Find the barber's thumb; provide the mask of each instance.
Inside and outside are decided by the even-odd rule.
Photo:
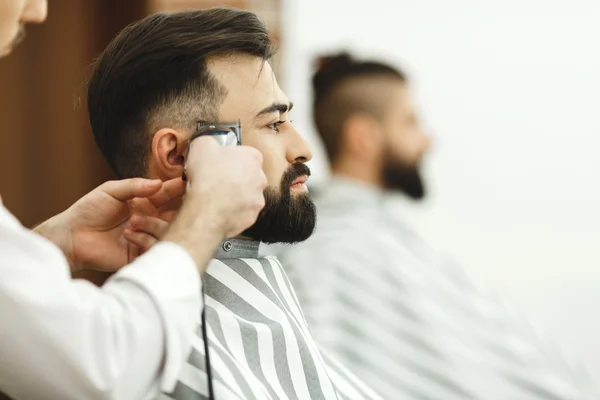
[[[215,139],[209,136],[200,136],[190,142],[189,147],[189,152],[196,151],[208,151],[215,148],[220,147]]]
[[[194,164],[198,162],[205,154],[215,152],[219,147],[217,142],[213,138],[202,136],[191,141],[188,148],[187,155],[184,166],[185,168],[184,174],[186,175],[188,180],[194,173]]]

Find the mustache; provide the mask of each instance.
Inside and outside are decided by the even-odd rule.
[[[287,170],[282,178],[282,190],[287,191],[295,180],[300,177],[305,176],[311,176],[311,171],[309,167],[302,163],[294,163]]]
[[[20,25],[19,29],[17,33],[17,34],[13,40],[12,45],[13,48],[19,45],[19,44],[23,42],[26,36],[26,31],[24,25]]]

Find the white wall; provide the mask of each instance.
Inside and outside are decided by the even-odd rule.
[[[399,64],[410,74],[423,117],[435,135],[436,146],[426,165],[432,195],[424,206],[407,206],[406,216],[430,242],[454,254],[469,271],[521,307],[567,350],[581,358],[599,379],[600,375],[600,232],[600,0],[566,0],[288,0],[286,6],[283,86],[297,107],[292,117],[315,145],[314,178],[321,181],[326,175],[323,152],[316,142],[310,119],[310,87],[311,61],[315,53],[344,47],[362,56],[372,56]]]

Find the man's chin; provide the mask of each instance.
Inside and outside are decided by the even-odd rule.
[[[426,188],[418,167],[410,167],[408,168],[398,163],[387,163],[383,171],[383,179],[386,189],[396,191],[402,192],[410,198],[417,201],[424,199],[426,195]]]
[[[292,231],[284,230],[270,230],[266,231],[256,226],[251,227],[240,235],[240,238],[242,238],[259,241],[268,244],[281,244],[294,245],[303,242],[312,236],[315,228],[315,224],[311,225],[307,224],[300,229],[296,229]]]
[[[0,50],[0,58],[11,54],[13,50],[23,42],[26,36],[26,31],[23,25],[20,25],[12,41],[5,48],[1,49]]]
[[[0,58],[5,57],[11,54],[13,50],[13,48],[14,47],[10,46],[3,49],[0,49]]]
[[[316,225],[316,208],[308,194],[299,194],[293,197],[294,206],[281,209],[268,208],[263,211],[254,225],[244,232],[243,235],[268,244],[280,243],[287,244],[294,244],[302,242],[308,239],[314,232]]]

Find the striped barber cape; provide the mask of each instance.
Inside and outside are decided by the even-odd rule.
[[[259,242],[231,239],[222,243],[210,264],[204,277],[206,327],[210,365],[215,400],[243,399],[272,400],[329,400],[380,399],[377,395],[332,358],[320,353],[312,338],[294,292],[280,263],[275,257],[258,258]],[[188,362],[184,366],[175,389],[172,393],[161,395],[160,399],[191,400],[209,399],[207,368],[202,330],[199,326]]]
[[[387,192],[353,181],[336,178],[329,182],[320,195],[312,190],[319,213],[317,231],[305,242],[278,252],[295,289],[314,338],[322,349],[329,352],[386,399],[443,400],[600,400],[596,385],[584,368],[568,359],[558,347],[550,342],[514,307],[473,283],[457,263],[434,250],[402,221],[396,199]]]

